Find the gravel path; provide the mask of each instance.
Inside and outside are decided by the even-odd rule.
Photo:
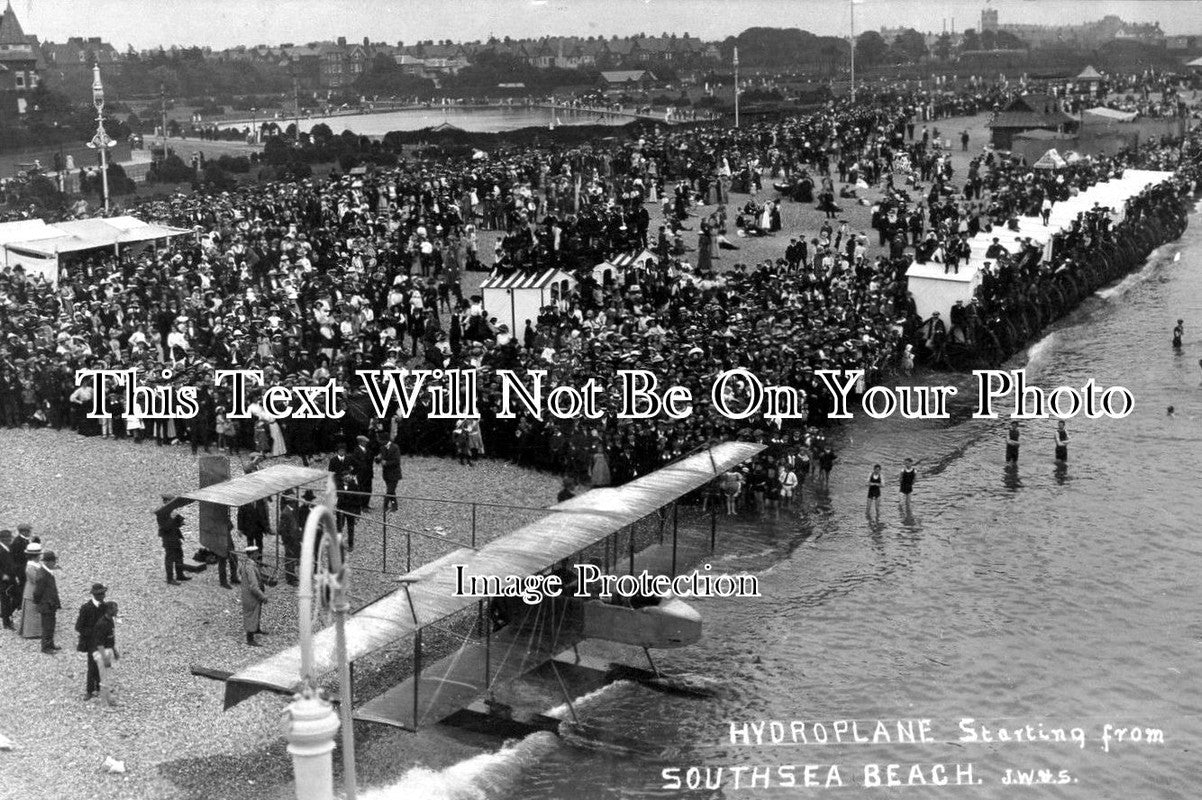
[[[198,468],[188,448],[84,438],[68,432],[0,430],[0,447],[7,468],[0,477],[0,528],[28,521],[47,547],[59,553],[59,587],[64,607],[58,617],[60,654],[42,655],[35,640],[23,640],[6,630],[0,634],[0,729],[17,747],[0,755],[1,786],[14,787],[11,776],[21,775],[22,798],[280,798],[292,796],[291,767],[281,736],[282,697],[263,693],[223,713],[223,684],[189,674],[192,664],[230,671],[296,642],[296,596],[284,582],[269,590],[264,613],[265,647],[253,650],[244,645],[237,592],[219,589],[214,567],[178,587],[167,586],[152,512],[161,494],[196,487]],[[543,507],[553,503],[559,480],[492,461],[464,468],[449,460],[406,458],[400,494]],[[104,582],[120,608],[118,628],[120,706],[114,709],[84,699],[85,657],[75,651],[74,618],[93,581]],[[415,737],[356,726],[361,772],[380,779],[414,763],[445,765],[478,751],[435,737]],[[410,528],[466,543],[470,530],[470,507],[417,502],[403,505],[400,523]],[[367,571],[380,568],[382,543],[378,523],[356,533],[354,596],[358,606],[395,587],[390,576]],[[538,511],[479,510],[481,541],[508,532],[538,516]],[[356,686],[374,685],[396,668],[387,655],[357,666]],[[451,544],[414,535],[412,554],[414,566],[446,552]],[[389,571],[405,571],[405,537],[394,531],[389,542]],[[187,517],[185,553],[190,558],[197,544],[195,511]],[[100,768],[107,755],[125,762],[126,774],[109,774]],[[270,564],[276,541],[270,536],[264,545]]]

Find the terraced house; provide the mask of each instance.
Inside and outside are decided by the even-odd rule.
[[[9,1],[0,20],[0,121],[25,114],[30,109],[30,95],[41,84],[38,66],[39,54],[37,37],[26,35]]]

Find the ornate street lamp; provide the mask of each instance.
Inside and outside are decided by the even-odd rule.
[[[104,126],[104,89],[102,84],[98,61],[93,65],[93,83],[92,90],[94,106],[97,112],[98,129],[91,141],[86,144],[89,148],[98,149],[100,153],[104,211],[107,215],[110,209],[109,188],[107,174],[108,161],[107,156],[108,149],[115,146],[116,142],[107,135]]]

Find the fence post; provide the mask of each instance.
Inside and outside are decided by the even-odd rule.
[[[477,532],[476,533],[477,519],[477,505],[474,501],[471,505],[472,516],[471,529],[471,545],[474,550],[476,548]]]
[[[671,575],[676,578],[678,535],[678,504],[673,502],[673,527],[672,550]]]
[[[631,525],[630,530],[629,557],[629,567],[631,576],[635,574],[634,567],[635,547],[636,525]]]
[[[388,526],[387,522],[388,510],[388,503],[385,501],[382,511],[382,570],[387,573],[388,541]]]
[[[711,553],[714,552],[716,544],[716,528],[717,506],[715,503],[711,510],[711,524],[710,547]]]
[[[411,562],[411,547],[412,535],[410,531],[406,531],[406,571],[408,572],[412,571]]]

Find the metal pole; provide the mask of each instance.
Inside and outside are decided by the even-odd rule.
[[[735,129],[739,128],[740,119],[739,114],[739,59],[737,45],[733,50],[734,84],[734,89]]]
[[[418,628],[415,635],[414,676],[414,684],[413,688],[414,704],[413,719],[414,729],[418,728],[419,698],[419,692],[421,673],[421,629]]]
[[[388,531],[387,518],[389,505],[385,501],[382,513],[382,570],[387,573],[388,539]]]
[[[413,699],[413,725],[415,732],[418,727],[419,696],[421,663],[421,637],[422,633],[420,624],[418,620],[410,591],[410,584],[417,581],[411,578],[403,578],[400,582],[405,592],[415,630],[415,649]]]
[[[635,537],[636,533],[636,526],[632,525],[630,528],[629,555],[629,565],[630,575],[634,574]]]
[[[162,145],[162,157],[165,161],[167,154],[167,119],[165,95],[165,85],[161,83],[161,107],[162,127],[161,131]]]
[[[299,145],[300,139],[299,119],[300,119],[298,79],[294,76],[294,101],[295,123],[295,140],[297,145]]]
[[[104,129],[103,121],[104,117],[103,111],[105,102],[103,85],[101,80],[98,62],[93,64],[93,101],[97,114],[98,130],[89,145],[100,150],[104,212],[108,213],[110,207],[109,202],[109,189],[107,177],[107,151],[110,141]]]
[[[313,671],[313,618],[315,550],[322,527],[325,532],[321,541],[326,548],[333,594],[332,599],[336,629],[336,651],[340,668],[340,705],[343,739],[344,788],[346,799],[354,800],[356,792],[350,668],[346,658],[345,618],[349,607],[347,592],[349,568],[342,559],[342,544],[333,513],[328,506],[320,505],[312,509],[307,520],[303,537],[298,591],[302,689],[289,707],[288,752],[293,755],[297,800],[328,800],[333,797],[332,753],[334,735],[340,727],[338,718],[320,693]]]
[[[678,505],[673,502],[673,519],[672,542],[672,552],[671,573],[672,577],[676,577],[678,536]]]
[[[851,38],[850,80],[851,84],[850,95],[851,102],[854,106],[855,100],[855,49],[854,8],[855,0],[849,0],[850,30]]]
[[[476,547],[477,533],[477,504],[473,502],[471,506],[472,519],[471,524],[471,545],[473,549]]]
[[[711,553],[714,552],[716,544],[716,527],[717,507],[715,504],[711,511],[711,524],[710,547]]]

